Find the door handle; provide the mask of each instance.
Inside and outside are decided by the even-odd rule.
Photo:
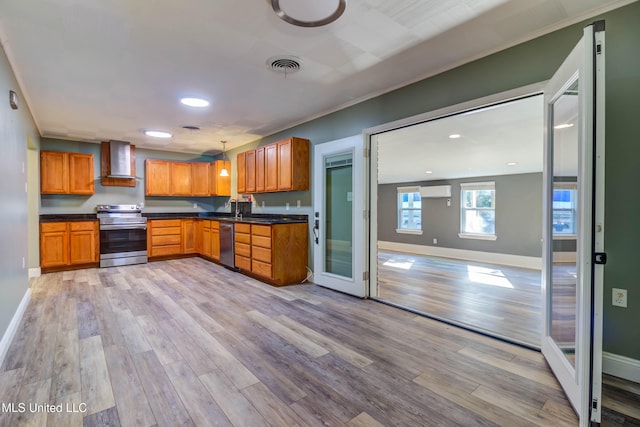
[[[315,212],[315,218],[313,230],[315,244],[319,245],[319,212]]]

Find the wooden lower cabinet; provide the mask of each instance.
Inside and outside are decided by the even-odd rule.
[[[182,254],[196,254],[196,244],[195,225],[196,219],[182,219],[182,236],[181,240],[182,244]]]
[[[303,282],[307,275],[308,241],[308,229],[306,223],[293,223],[295,224],[251,225],[251,273],[266,279],[266,281],[279,286]]]
[[[40,265],[43,270],[74,268],[78,266],[90,266],[99,262],[99,241],[97,221],[73,221],[71,222],[44,222],[40,224]]]
[[[157,257],[162,257],[182,254],[182,219],[155,219],[148,221],[148,229],[147,233],[148,241],[148,255],[150,258]]]
[[[220,240],[219,221],[211,221],[211,257],[215,260],[220,261]]]
[[[243,223],[236,223],[234,230],[234,243],[235,267],[239,268],[242,270],[251,271],[251,224]]]

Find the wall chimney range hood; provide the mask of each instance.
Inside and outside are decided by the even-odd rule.
[[[110,173],[106,176],[112,178],[135,178],[131,172],[131,147],[129,142],[123,141],[111,140],[109,141],[110,161]]]
[[[122,186],[135,187],[136,183],[135,168],[135,146],[126,141],[111,140],[102,142],[101,153],[101,181],[102,185],[113,186]]]

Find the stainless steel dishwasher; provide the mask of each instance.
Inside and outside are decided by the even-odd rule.
[[[235,269],[234,249],[234,224],[232,223],[221,221],[219,229],[220,245],[220,262],[224,265],[232,269]]]

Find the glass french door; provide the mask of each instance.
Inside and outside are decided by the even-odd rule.
[[[313,219],[314,274],[313,280],[316,284],[361,297],[365,296],[366,278],[363,273],[364,269],[365,226],[363,218],[365,190],[363,144],[363,139],[360,134],[352,137],[316,145],[314,149],[314,214]]]
[[[604,141],[604,96],[604,23],[597,23],[585,28],[583,37],[563,63],[545,89],[545,152],[543,218],[544,245],[543,264],[544,317],[545,321],[542,349],[544,355],[579,417],[581,426],[588,426],[590,421],[600,422],[601,387],[602,319],[603,257]],[[566,256],[568,249],[575,252],[575,259]]]

